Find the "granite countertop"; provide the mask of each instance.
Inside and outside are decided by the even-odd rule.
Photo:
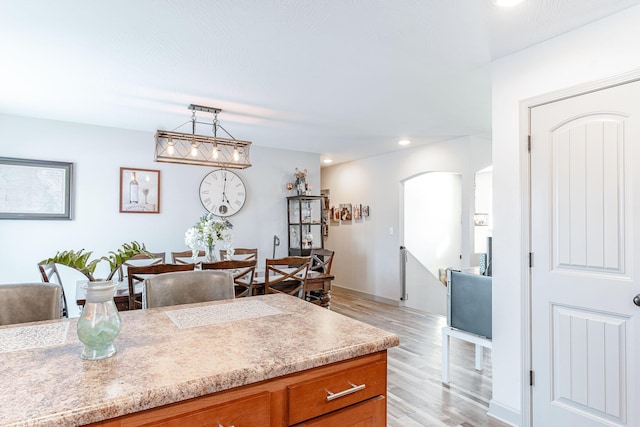
[[[77,337],[75,319],[0,327],[0,364],[2,368],[2,397],[0,401],[0,425],[43,426],[74,426],[95,422],[232,388],[380,351],[398,345],[398,336],[287,295],[268,295],[241,299],[122,312],[122,331],[115,341],[117,355],[100,361],[87,361],[80,358],[83,347]]]

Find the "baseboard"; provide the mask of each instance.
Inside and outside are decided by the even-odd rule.
[[[522,418],[521,413],[513,408],[503,405],[499,403],[492,399],[489,403],[489,410],[487,413],[487,415],[497,420],[515,427],[518,427],[522,425]]]
[[[362,298],[391,305],[398,307],[400,306],[400,301],[396,301],[391,299],[386,298],[370,294],[360,291],[333,284],[332,283],[332,288],[338,288],[342,291],[354,294]]]

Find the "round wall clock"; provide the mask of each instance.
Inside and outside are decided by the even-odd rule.
[[[215,215],[222,217],[227,217],[233,215],[241,210],[246,200],[246,190],[245,185],[239,175],[227,169],[219,169],[211,172],[204,177],[200,185],[199,194],[202,205],[210,212]]]

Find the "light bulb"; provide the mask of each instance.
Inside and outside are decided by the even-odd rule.
[[[219,156],[219,151],[216,145],[213,149],[212,157],[214,160],[218,160]]]
[[[233,159],[234,161],[238,161],[240,156],[237,148],[234,148],[233,155]]]
[[[169,155],[173,155],[175,150],[174,149],[174,144],[171,138],[169,138],[168,142],[168,146],[167,150]]]
[[[191,154],[194,158],[195,157],[198,155],[198,151],[196,145],[192,145]]]

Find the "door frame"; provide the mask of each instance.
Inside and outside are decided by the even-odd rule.
[[[533,425],[533,418],[532,395],[529,374],[532,368],[532,349],[531,284],[531,275],[529,265],[529,254],[531,250],[531,193],[530,189],[531,175],[529,144],[529,137],[531,130],[531,109],[550,103],[633,82],[640,81],[640,69],[627,73],[603,79],[585,83],[533,97],[520,101],[519,116],[519,154],[521,193],[521,212],[526,213],[522,218],[520,263],[521,267],[521,281],[523,288],[521,300],[522,325],[521,344],[521,364],[522,368],[521,377],[522,390],[521,394],[522,422],[522,427],[542,427]]]

